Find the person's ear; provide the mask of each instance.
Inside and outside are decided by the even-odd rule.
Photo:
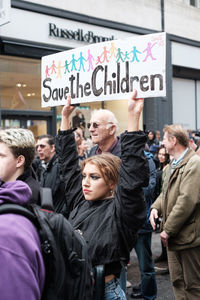
[[[110,183],[109,186],[110,190],[114,191],[116,185],[114,183]]]
[[[51,151],[52,153],[55,152],[55,144],[53,144],[51,148]]]
[[[116,126],[117,125],[113,124],[109,127],[109,133],[110,135],[114,135],[116,131]]]
[[[22,155],[21,155],[17,157],[17,166],[16,164],[17,168],[19,168],[23,166],[24,168],[25,162],[25,157]]]
[[[109,188],[110,196],[113,196],[114,195],[114,191],[116,186],[114,183],[110,183]]]
[[[172,136],[172,141],[174,146],[177,144],[177,140],[175,136]]]

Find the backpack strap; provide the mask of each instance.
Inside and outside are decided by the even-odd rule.
[[[20,205],[16,204],[9,203],[5,203],[0,205],[0,214],[6,214],[11,213],[21,215],[27,218],[36,226],[38,226],[38,223],[36,218],[34,214],[28,209]]]
[[[54,211],[53,201],[52,192],[51,188],[45,187],[40,187],[40,192],[41,206],[42,208],[50,211]]]
[[[104,300],[105,286],[104,266],[105,265],[98,265],[93,268],[94,272],[95,285],[94,290],[94,294],[93,299],[96,300]]]

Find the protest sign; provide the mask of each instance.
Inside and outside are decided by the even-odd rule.
[[[10,23],[10,18],[11,4],[11,0],[0,0],[0,26],[1,26],[8,23],[9,21]]]
[[[72,104],[97,101],[128,99],[133,89],[137,89],[137,97],[166,97],[166,33],[156,33],[142,36],[104,42],[70,50],[51,55],[46,56],[42,58],[42,107],[64,105],[68,94],[70,94],[72,99]]]

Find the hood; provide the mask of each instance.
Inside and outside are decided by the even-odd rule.
[[[145,151],[144,152],[145,154],[148,159],[152,158],[153,160],[154,157],[152,153]]]
[[[27,203],[30,199],[32,195],[32,192],[28,185],[24,182],[19,180],[11,182],[7,182],[3,183],[0,178],[0,204],[5,203],[3,202],[8,202],[22,205],[27,204]]]

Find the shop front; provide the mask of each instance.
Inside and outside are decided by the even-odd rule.
[[[2,128],[13,127],[21,127],[31,129],[36,137],[42,134],[49,133],[55,135],[59,127],[61,114],[61,107],[45,108],[41,108],[41,57],[50,54],[98,42],[128,37],[135,34],[127,32],[90,24],[83,22],[74,21],[63,17],[52,16],[52,11],[41,11],[41,6],[28,4],[30,5],[24,9],[12,5],[10,13],[10,22],[0,27],[0,104],[1,110],[0,119]],[[120,125],[120,132],[126,129],[126,101],[104,101],[80,105],[79,109],[84,116],[86,125],[89,121],[91,109],[103,107],[110,109],[116,114]],[[86,135],[89,133],[86,129]]]
[[[95,43],[157,32],[152,30],[93,17],[25,1],[11,0],[10,22],[0,25],[0,127],[19,127],[30,128],[36,136],[45,133],[56,134],[60,124],[61,114],[61,107],[41,108],[41,57],[51,54]],[[143,119],[141,123],[141,129],[157,129],[161,131],[165,124],[180,123],[188,129],[196,130],[200,129],[200,77],[199,72],[200,42],[167,34],[166,65],[166,86],[167,96],[163,98],[153,98],[145,100]],[[125,130],[127,125],[126,100],[112,101],[85,103],[78,108],[84,116],[86,125],[89,120],[91,111],[95,108],[104,108],[111,109],[115,114],[119,122],[119,133]],[[86,129],[86,135],[90,134]]]

